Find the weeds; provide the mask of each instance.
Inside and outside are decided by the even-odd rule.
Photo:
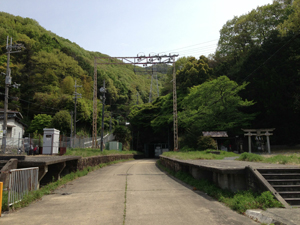
[[[277,207],[283,207],[281,203],[277,201],[269,191],[265,192],[261,194],[254,192],[251,190],[243,191],[239,191],[235,193],[228,190],[224,190],[218,187],[213,183],[203,179],[198,180],[194,178],[189,174],[181,171],[179,172],[175,172],[163,166],[158,161],[158,166],[165,171],[171,175],[188,184],[192,186],[196,189],[204,192],[210,196],[218,200],[219,201],[224,203],[232,209],[240,213],[244,213],[248,209],[254,209],[258,208],[263,209]]]
[[[238,155],[232,152],[222,151],[217,151],[221,153],[219,155],[210,153],[213,151],[216,152],[216,150],[207,150],[203,151],[194,151],[176,152],[164,152],[163,155],[164,156],[172,158],[180,159],[184,160],[193,159],[224,159],[225,157],[229,157],[238,156]]]
[[[238,159],[237,160],[245,161],[258,162],[268,163],[279,164],[300,164],[300,158],[298,154],[293,154],[289,156],[283,155],[278,155],[270,157],[267,158],[256,154],[250,153],[242,153]]]
[[[264,161],[264,157],[261,156],[256,154],[244,152],[244,153],[241,154],[237,160],[244,161],[257,162]]]

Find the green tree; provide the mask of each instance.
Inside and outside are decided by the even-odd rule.
[[[54,116],[52,120],[52,126],[57,129],[60,130],[61,134],[66,134],[64,135],[70,134],[70,130],[71,116],[69,112],[65,110],[60,110],[62,111],[57,112]]]
[[[200,56],[200,57],[197,61],[197,59],[193,57],[189,57],[183,67],[183,68],[176,72],[176,80],[178,88],[184,92],[185,92],[191,87],[201,84],[206,81],[210,79],[211,79],[212,74],[212,70],[209,66],[208,63],[208,59],[204,56]]]
[[[291,12],[293,12],[289,15],[288,19],[278,26],[280,30],[280,31],[283,35],[287,35],[290,32],[295,33],[293,34],[299,33],[300,25],[300,0],[294,0],[291,8]]]
[[[182,126],[190,129],[196,132],[210,130],[231,130],[249,125],[249,123],[254,116],[253,114],[246,114],[241,111],[242,108],[250,106],[254,104],[252,101],[244,100],[237,94],[246,87],[247,83],[239,85],[225,76],[221,76],[221,77],[194,87],[190,89],[188,96],[184,98],[183,103],[185,110],[179,113],[180,122]]]
[[[275,0],[273,4],[269,4],[264,6],[259,7],[246,14],[239,17],[235,16],[232,20],[227,21],[220,31],[220,38],[218,43],[218,47],[216,53],[216,57],[224,57],[238,60],[240,56],[244,56],[253,46],[258,46],[264,43],[273,32],[276,32],[277,26],[285,21],[288,17],[291,12],[290,0],[284,1]]]
[[[43,129],[45,128],[49,128],[51,124],[52,120],[52,117],[50,115],[42,114],[39,114],[35,115],[33,120],[31,122],[29,127],[27,131],[27,133],[32,133],[36,131],[39,133],[37,134],[43,134]]]
[[[131,138],[131,133],[129,128],[125,126],[123,126],[119,125],[115,127],[113,134],[115,135],[115,139],[123,144],[123,149],[127,149],[128,151],[129,147]]]
[[[61,83],[61,89],[64,94],[67,94],[72,95],[74,93],[75,87],[74,88],[75,84],[74,79],[70,76],[68,76],[64,78]]]

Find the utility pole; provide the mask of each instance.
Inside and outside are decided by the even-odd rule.
[[[102,97],[102,120],[101,135],[101,152],[103,152],[103,141],[104,125],[104,114],[105,98],[106,100],[105,95],[106,91],[105,86],[105,79],[103,82],[103,87],[100,88],[100,92],[101,92],[103,96]]]
[[[177,111],[177,100],[176,83],[176,78],[175,61],[175,56],[173,59],[173,118],[174,140],[174,151],[179,151],[178,144],[178,128]]]
[[[95,56],[94,63],[94,83],[93,94],[94,92],[93,99],[93,128],[92,147],[95,148],[97,147],[97,60]]]
[[[151,82],[149,94],[149,103],[152,103],[152,90],[153,76],[153,71],[151,77]]]
[[[70,114],[71,115],[70,126],[71,133],[70,134],[70,147],[72,148],[73,147],[72,143],[73,131],[73,111],[71,111]]]
[[[7,65],[5,83],[5,92],[4,111],[4,115],[3,126],[2,130],[3,130],[2,149],[2,150],[5,155],[6,147],[7,127],[7,119],[8,103],[8,99],[9,87],[10,87],[12,82],[11,79],[11,71],[9,67],[10,63],[10,54],[20,52],[22,48],[24,48],[25,47],[21,44],[18,44],[12,45],[12,37],[10,40],[10,45],[9,42],[9,36],[7,36],[7,43],[6,47],[7,51]],[[17,88],[21,85],[15,83],[15,84],[11,85],[16,88]],[[12,51],[12,49],[16,49],[16,51]]]
[[[82,87],[82,85],[77,85],[77,81],[75,79],[75,84],[74,88],[75,86],[75,91],[73,95],[74,95],[75,102],[74,107],[74,138],[76,138],[76,121],[77,123],[76,118],[77,112],[76,108],[77,102],[77,98],[81,98],[83,96],[79,93],[77,93],[77,87]]]
[[[177,151],[178,149],[178,134],[177,111],[177,102],[176,85],[175,62],[175,58],[179,56],[178,54],[161,55],[157,54],[157,55],[148,56],[144,55],[138,55],[135,57],[95,57],[94,60],[94,96],[93,127],[93,147],[96,142],[97,134],[97,65],[112,65],[121,64],[125,65],[130,64],[135,66],[137,65],[141,65],[147,68],[149,64],[150,65],[155,65],[162,64],[164,65],[169,64],[173,64],[174,68],[173,73],[173,105],[174,127],[174,150]],[[152,90],[152,86],[151,88],[150,90]],[[153,74],[152,77],[153,80]],[[152,97],[152,92],[151,95]]]
[[[156,79],[157,93],[158,98],[159,96],[159,89],[158,82],[157,73],[155,73]]]
[[[110,125],[109,132],[111,135],[112,125],[112,113],[110,113]]]

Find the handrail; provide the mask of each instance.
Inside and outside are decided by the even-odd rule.
[[[291,207],[281,196],[269,183],[260,173],[258,170],[253,168],[250,165],[246,167],[252,172],[252,173],[260,182],[266,189],[270,191],[277,200],[282,203],[285,208],[291,208]]]

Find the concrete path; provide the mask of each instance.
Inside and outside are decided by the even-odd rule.
[[[40,224],[120,224],[137,225],[146,224],[165,225],[170,224],[174,225],[179,224],[220,225],[227,225],[258,224],[252,220],[231,210],[203,193],[193,191],[191,188],[186,186],[171,178],[157,168],[155,164],[156,160],[137,160],[109,166],[90,173],[86,176],[73,181],[55,191],[56,193],[43,197],[43,199],[13,213],[3,215],[0,219],[0,224],[27,224],[31,225]]]

